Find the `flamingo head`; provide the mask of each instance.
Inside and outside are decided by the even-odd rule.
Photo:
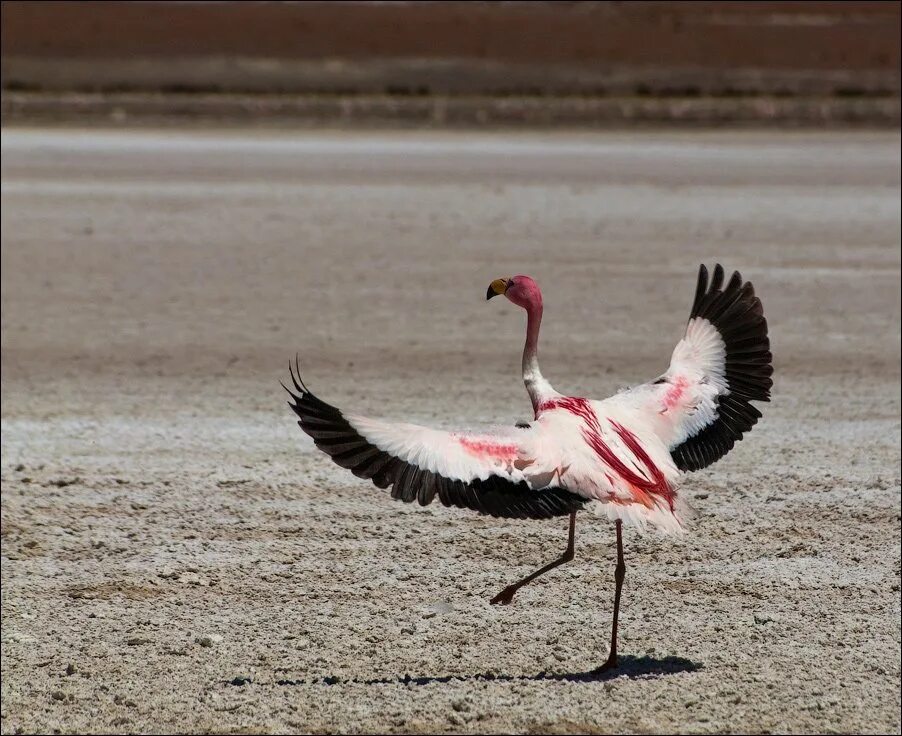
[[[538,285],[531,277],[524,275],[517,275],[512,277],[496,279],[489,285],[486,295],[487,300],[502,294],[511,302],[525,309],[533,308],[542,306],[542,296]]]

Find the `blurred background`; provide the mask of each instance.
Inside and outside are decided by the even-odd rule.
[[[900,8],[899,2],[6,2],[2,6],[3,120],[46,119],[202,118],[324,124],[375,122],[407,125],[606,125],[642,122],[830,124],[899,124]]]

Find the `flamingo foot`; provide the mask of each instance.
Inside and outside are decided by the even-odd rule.
[[[490,605],[507,605],[511,603],[518,588],[512,586],[508,586],[490,600]]]
[[[616,653],[612,653],[608,658],[606,662],[596,669],[592,670],[592,675],[598,675],[618,668],[618,661]]]

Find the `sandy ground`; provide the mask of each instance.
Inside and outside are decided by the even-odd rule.
[[[558,136],[124,132],[2,131],[2,731],[670,732],[900,732],[900,143],[898,133],[724,133]],[[580,517],[576,560],[523,590],[510,607],[491,607],[487,599],[507,583],[556,556],[565,546],[566,522],[503,522],[443,508],[406,507],[330,464],[297,429],[278,384],[297,349],[310,386],[343,408],[448,427],[527,419],[530,408],[518,376],[523,314],[483,295],[491,278],[530,272],[545,288],[543,368],[560,390],[597,397],[659,373],[685,322],[698,262],[717,259],[754,281],[769,317],[776,368],[774,399],[756,430],[719,464],[687,478],[683,489],[701,513],[691,534],[679,539],[626,534],[627,573],[622,614],[623,669],[608,679],[579,677],[606,657],[613,590],[613,528],[604,520]]]

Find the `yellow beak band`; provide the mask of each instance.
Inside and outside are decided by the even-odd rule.
[[[487,292],[487,300],[492,298],[495,296],[504,294],[508,284],[508,279],[494,279],[489,286]]]

